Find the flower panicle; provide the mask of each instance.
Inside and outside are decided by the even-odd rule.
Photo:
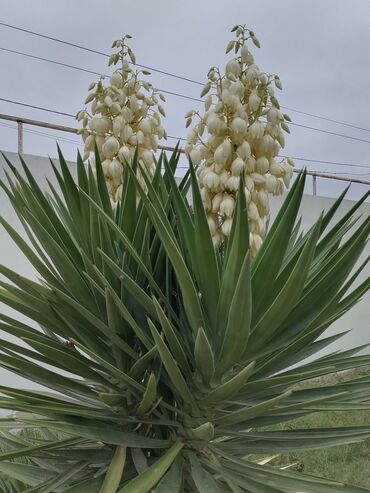
[[[262,72],[256,64],[248,45],[249,41],[259,48],[259,42],[254,32],[240,25],[233,27],[236,38],[227,44],[226,53],[234,52],[233,57],[227,62],[223,74],[218,67],[211,67],[207,75],[208,80],[201,93],[205,97],[203,114],[190,110],[186,115],[186,124],[190,129],[185,150],[194,165],[198,166],[198,177],[202,196],[214,242],[217,247],[230,233],[236,197],[239,189],[240,176],[244,174],[245,192],[248,206],[251,252],[255,256],[265,236],[269,214],[269,195],[280,195],[289,184],[293,173],[293,161],[289,159],[278,160],[279,150],[285,146],[284,132],[289,132],[289,116],[282,113],[274,89],[282,89],[280,77]]]
[[[89,94],[84,102],[91,107],[79,111],[76,117],[78,121],[82,121],[82,127],[79,131],[84,141],[84,149],[83,160],[89,159],[94,169],[94,159],[91,155],[95,150],[96,146],[102,158],[102,165],[112,205],[115,208],[122,194],[122,178],[125,165],[131,162],[137,149],[139,161],[150,177],[154,172],[154,154],[158,149],[158,140],[168,138],[162,123],[162,116],[166,115],[161,103],[166,98],[152,86],[143,76],[151,75],[148,70],[135,70],[136,58],[132,50],[127,44],[127,40],[132,38],[129,34],[121,39],[114,41],[112,47],[118,50],[109,57],[109,64],[116,67],[109,80],[109,84],[105,85],[103,77],[89,85]],[[138,170],[138,178],[145,189],[145,181]]]

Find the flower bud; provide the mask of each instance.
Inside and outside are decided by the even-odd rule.
[[[120,89],[122,86],[123,82],[121,74],[117,72],[113,73],[110,79],[110,84],[118,89]]]
[[[221,201],[222,203],[223,198],[223,194],[219,192],[213,197],[212,202],[212,212],[215,213],[219,212]]]
[[[275,176],[271,175],[268,175],[266,178],[266,188],[268,192],[274,194],[278,187],[278,180]]]
[[[262,156],[258,158],[256,162],[256,171],[261,174],[266,174],[269,169],[270,164],[267,158],[263,156]]]
[[[122,112],[121,113],[126,122],[131,122],[131,121],[133,117],[133,113],[131,109],[129,107],[125,106],[126,107],[122,108]]]
[[[222,241],[222,237],[220,233],[216,233],[216,234],[212,236],[212,239],[214,247],[218,247],[221,243]]]
[[[193,165],[196,166],[200,164],[201,160],[201,153],[199,149],[197,148],[195,148],[190,151],[189,156]]]
[[[251,153],[251,149],[249,143],[246,141],[244,141],[239,147],[238,145],[237,152],[236,150],[238,156],[244,160],[248,159],[250,157]]]
[[[228,217],[232,217],[235,207],[235,199],[230,195],[226,195],[223,199],[220,204],[220,213]]]
[[[95,139],[94,135],[89,135],[86,139],[85,143],[85,147],[84,148],[85,152],[89,152],[94,151],[95,145]]]
[[[163,126],[159,125],[157,128],[157,133],[159,138],[161,139],[165,137],[165,130]]]
[[[269,134],[265,134],[262,138],[260,143],[259,145],[259,149],[261,153],[266,155],[267,156],[272,156],[274,153],[275,148],[274,143],[274,139]]]
[[[248,48],[244,43],[243,46],[241,48],[241,59],[242,63],[247,63],[247,62],[249,59],[249,52]]]
[[[221,227],[222,232],[225,236],[229,236],[231,231],[232,225],[232,218],[226,218],[223,223]]]
[[[235,176],[230,176],[227,182],[227,187],[230,191],[234,191],[235,192],[239,189],[240,179],[239,177]]]
[[[216,233],[217,229],[216,222],[214,216],[213,216],[209,214],[207,217],[207,219],[211,235],[214,236]]]
[[[202,188],[201,191],[201,195],[204,207],[206,211],[210,211],[212,206],[211,198],[208,192],[205,188]]]
[[[207,121],[207,129],[210,134],[218,134],[220,131],[222,127],[222,123],[223,123],[220,118],[215,115],[212,115]]]
[[[93,125],[94,125],[94,129],[98,135],[105,136],[109,129],[109,119],[104,117],[103,118],[95,117],[96,119]]]
[[[104,175],[108,175],[109,173],[109,169],[111,161],[112,160],[106,159],[101,164]]]
[[[265,190],[259,190],[257,193],[257,199],[258,203],[265,212],[265,214],[267,214],[269,209],[269,201],[268,196]]]
[[[246,172],[250,174],[254,172],[255,171],[256,163],[256,159],[252,156],[250,156],[246,161]]]
[[[129,99],[129,104],[132,111],[135,112],[139,109],[139,106],[138,101],[135,95],[131,95]]]
[[[139,126],[140,130],[144,133],[146,133],[150,134],[152,130],[151,124],[150,124],[149,120],[145,119],[144,119],[140,122]]]
[[[114,159],[110,162],[109,169],[109,173],[114,184],[117,186],[121,183],[122,174],[123,170],[122,166],[118,159]]]
[[[220,181],[219,175],[218,175],[212,171],[209,171],[203,178],[203,183],[206,188],[210,190],[215,190],[219,187]]]
[[[234,118],[231,124],[231,128],[232,132],[234,132],[238,134],[242,134],[246,132],[247,130],[247,125],[246,121],[241,118],[237,117],[238,118]]]
[[[239,157],[238,157],[232,162],[231,169],[232,174],[237,177],[244,171],[245,165],[244,161]]]
[[[150,168],[154,161],[154,160],[152,152],[147,149],[146,149],[142,151],[141,157],[145,165],[148,169]]]
[[[137,143],[140,145],[142,145],[144,142],[145,137],[143,132],[140,130],[136,133]]]
[[[205,100],[204,106],[205,104],[205,109],[207,112],[210,108],[212,104],[212,96],[210,95],[208,95]]]
[[[267,115],[267,120],[271,123],[276,124],[279,122],[280,118],[280,114],[279,112],[275,107],[271,107],[268,112]]]
[[[111,159],[115,156],[119,149],[119,144],[118,140],[114,137],[111,136],[106,140],[102,147],[102,151],[104,155],[107,159]]]
[[[261,185],[265,184],[265,177],[262,175],[258,173],[255,172],[250,175],[255,184]]]
[[[263,241],[261,237],[257,234],[255,233],[253,233],[253,248],[255,252],[258,252],[262,245]]]
[[[229,61],[226,66],[225,71],[226,74],[230,73],[236,76],[236,77],[240,75],[241,71],[241,67],[239,62],[237,59],[233,59]]]
[[[264,127],[263,123],[257,120],[249,127],[248,132],[248,134],[252,140],[259,139],[261,139],[263,137],[264,131]]]
[[[215,163],[220,164],[225,164],[227,160],[227,158],[225,155],[223,144],[220,144],[217,148],[215,152],[214,157]]]
[[[122,130],[121,133],[121,138],[125,141],[127,142],[132,136],[133,135],[133,131],[131,126],[126,124],[127,125],[124,125]]]
[[[247,189],[251,192],[253,192],[254,188],[254,182],[252,178],[248,175],[245,176],[245,181]]]
[[[248,100],[249,107],[252,112],[256,112],[259,108],[261,102],[261,98],[259,97],[256,89],[254,89],[251,93]]]
[[[97,116],[93,116],[89,122],[88,126],[90,130],[95,131],[97,130],[97,127],[99,123],[100,119],[101,118]]]
[[[112,98],[110,96],[106,96],[104,99],[104,101],[105,105],[109,108],[113,103]]]
[[[126,145],[124,145],[119,149],[118,156],[119,160],[123,163],[125,163],[125,161],[128,161],[129,163],[131,155],[130,150]]]
[[[119,138],[121,133],[122,128],[124,124],[124,120],[122,116],[120,115],[118,116],[116,116],[113,121],[113,133],[116,138]]]
[[[119,185],[116,191],[115,196],[115,200],[116,202],[121,200],[122,194],[122,185]]]
[[[259,215],[258,210],[256,204],[252,201],[251,201],[248,206],[248,215],[251,220],[257,220],[259,219]]]
[[[274,162],[270,167],[270,173],[275,176],[279,177],[284,175],[284,170],[283,166],[279,163]]]
[[[99,152],[101,152],[102,148],[102,144],[103,145],[105,141],[105,137],[98,135],[95,138],[95,143],[97,147]]]
[[[262,74],[259,74],[258,78],[261,84],[266,85],[267,85],[268,81],[268,78],[266,74],[264,73],[260,73]]]
[[[116,116],[120,114],[121,112],[121,107],[118,102],[114,102],[110,108],[111,114],[114,116]]]

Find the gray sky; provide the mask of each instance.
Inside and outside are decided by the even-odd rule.
[[[224,65],[226,44],[231,37],[230,30],[235,23],[246,24],[255,31],[263,48],[253,50],[260,69],[280,74],[284,89],[279,98],[282,105],[370,129],[369,107],[370,91],[370,2],[366,0],[265,0],[195,1],[163,0],[159,2],[142,1],[48,0],[2,0],[1,21],[109,53],[112,40],[126,33],[133,35],[132,46],[140,63],[203,82],[210,65]],[[0,96],[73,114],[82,107],[88,85],[95,76],[0,51],[1,68]],[[292,126],[284,154],[311,159],[370,165],[370,143],[355,141]],[[23,51],[100,72],[107,72],[106,58],[0,26],[0,47]],[[166,125],[169,135],[185,137],[184,114],[188,109],[200,107],[198,103],[168,95]],[[353,136],[370,141],[370,133],[291,112],[290,116],[295,122]],[[76,122],[70,118],[0,102],[0,112],[74,126]],[[199,86],[152,72],[151,80],[157,87],[199,98]],[[25,137],[25,152],[44,155],[56,153],[54,140],[26,132]],[[370,180],[370,169],[328,166],[306,162],[310,169],[350,174],[355,177]],[[0,129],[0,149],[16,150],[16,131],[2,125]],[[337,194],[344,184],[318,180],[318,193],[324,195]],[[74,143],[60,142],[68,158],[73,159],[76,149]],[[367,186],[353,186],[352,196],[359,196]],[[63,133],[62,137],[78,141],[78,137]],[[36,129],[54,135],[58,132]],[[296,160],[297,168],[305,163]]]
[[[0,21],[83,45],[100,51],[109,52],[112,41],[126,33],[133,35],[132,45],[139,63],[204,82],[209,66],[225,64],[225,46],[231,38],[230,30],[234,24],[246,24],[255,31],[263,48],[253,50],[260,69],[280,74],[284,89],[279,98],[282,105],[370,129],[370,0],[230,0],[224,3],[217,0],[164,0],[160,2],[116,0],[58,0],[2,0]],[[82,107],[89,83],[96,78],[91,75],[0,51],[1,74],[0,83],[0,97],[24,102],[73,114]],[[313,159],[370,165],[370,143],[345,139],[292,126],[284,154]],[[100,72],[108,72],[106,58],[0,26],[0,47],[22,51]],[[184,115],[187,110],[200,107],[198,103],[168,96],[166,125],[169,135],[185,137]],[[0,112],[72,126],[76,125],[74,119],[0,102]],[[295,122],[353,136],[370,141],[370,133],[290,112]],[[151,80],[156,87],[199,98],[199,86],[152,72]],[[25,137],[25,153],[55,156],[55,140],[26,132]],[[307,163],[309,169],[347,173],[370,181],[370,170]],[[0,124],[0,149],[16,150],[16,131]],[[343,183],[318,180],[318,194],[335,196],[344,187]],[[75,143],[60,142],[67,158],[73,159],[76,151]],[[23,260],[13,255],[13,268],[19,267],[24,274],[28,272]],[[357,197],[366,190],[366,186],[354,186],[350,196]],[[53,130],[35,129],[53,135],[59,134]],[[60,135],[78,142],[78,136]],[[297,168],[304,163],[296,161]]]

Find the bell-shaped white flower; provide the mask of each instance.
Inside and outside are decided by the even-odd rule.
[[[225,195],[225,196],[222,201],[221,200],[219,211],[227,217],[232,217],[235,207],[235,199],[230,195]]]
[[[222,232],[225,236],[229,236],[231,231],[232,225],[232,218],[226,218],[223,223],[221,227]]]
[[[104,155],[107,159],[112,159],[117,153],[119,149],[119,143],[118,139],[112,136],[108,137],[102,147],[102,151]]]
[[[225,72],[226,74],[230,73],[234,75],[235,76],[239,76],[241,73],[241,66],[240,62],[236,59],[231,59],[227,64],[225,68]]]
[[[247,130],[248,126],[246,121],[239,117],[232,119],[231,128],[232,132],[236,133],[237,134],[244,134]]]

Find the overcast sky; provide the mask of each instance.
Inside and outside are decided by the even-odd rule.
[[[256,61],[262,70],[280,74],[284,89],[279,98],[283,106],[356,125],[370,130],[370,0],[231,0],[223,2],[212,0],[165,0],[154,2],[145,1],[47,0],[2,0],[0,21],[109,53],[112,41],[127,32],[133,36],[131,45],[139,63],[203,82],[210,65],[225,65],[224,48],[231,37],[230,30],[234,24],[245,24],[256,32],[263,48],[254,51]],[[93,75],[0,51],[1,68],[0,97],[74,114],[82,107],[89,83],[95,79]],[[370,144],[292,126],[284,154],[305,158],[370,166]],[[103,73],[109,71],[105,57],[0,26],[1,47],[25,52]],[[199,107],[199,103],[168,95],[166,125],[169,135],[185,137],[184,114],[188,109]],[[291,118],[298,123],[348,135],[370,141],[370,132],[332,123],[290,111]],[[71,118],[11,104],[0,101],[0,112],[73,126],[77,123]],[[200,86],[153,72],[150,80],[158,87],[198,98]],[[55,139],[26,132],[24,151],[35,154],[55,154]],[[357,178],[370,180],[370,169],[320,165],[306,161],[309,169],[349,174]],[[0,122],[0,149],[16,150],[16,131]],[[345,184],[318,180],[318,194],[335,195]],[[74,159],[76,148],[74,142],[60,142],[68,157]],[[353,186],[353,196],[359,196],[367,186]],[[78,137],[62,133],[62,137],[78,142]],[[57,135],[56,131],[32,128],[37,131]],[[296,160],[297,168],[306,163]]]
[[[126,0],[1,0],[0,21],[108,53],[113,40],[127,33],[133,36],[131,45],[139,63],[199,81],[205,81],[209,66],[225,64],[225,46],[231,38],[230,29],[236,24],[245,24],[256,32],[263,48],[254,51],[256,61],[262,70],[280,75],[285,90],[278,97],[283,106],[352,124],[370,130],[370,0],[231,0],[223,2],[216,0],[164,0],[160,1]],[[82,108],[89,83],[96,79],[93,75],[0,51],[1,74],[0,81],[0,97],[73,114]],[[370,167],[370,144],[293,126],[284,154],[309,159],[359,164]],[[105,57],[0,26],[0,47],[24,52],[99,72],[109,73]],[[166,127],[169,135],[185,138],[184,115],[187,110],[200,107],[198,103],[168,95]],[[290,111],[291,118],[297,123],[351,136],[370,141],[370,132],[336,124]],[[0,112],[72,126],[76,125],[74,119],[0,101]],[[152,72],[152,83],[159,88],[198,98],[201,86]],[[55,139],[25,132],[24,152],[32,154],[55,155]],[[306,163],[309,169],[342,173],[370,181],[370,169],[320,165],[296,160],[297,168]],[[32,127],[33,130],[72,140],[59,142],[67,157],[72,160],[76,153],[77,136]],[[16,131],[0,119],[0,149],[16,150]],[[346,185],[322,179],[318,181],[318,194],[334,196]],[[359,197],[368,187],[354,184],[350,197]]]

